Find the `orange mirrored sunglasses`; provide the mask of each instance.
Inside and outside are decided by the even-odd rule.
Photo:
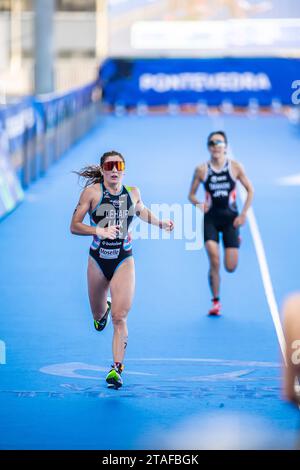
[[[109,161],[103,163],[102,167],[104,171],[112,171],[115,166],[117,170],[117,171],[121,171],[125,170],[125,163],[122,161]]]

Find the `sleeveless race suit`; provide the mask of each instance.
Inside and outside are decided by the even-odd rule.
[[[132,256],[132,250],[131,237],[129,232],[129,228],[135,214],[134,205],[130,193],[132,188],[128,186],[122,186],[120,192],[116,195],[111,194],[106,188],[103,183],[100,183],[102,191],[102,196],[97,206],[90,214],[90,222],[92,226],[98,226],[104,228],[113,225],[120,225],[120,231],[116,240],[105,239],[101,239],[97,236],[93,236],[93,241],[90,247],[89,254],[97,264],[100,269],[108,280],[111,280],[115,271],[128,257]]]
[[[239,229],[233,227],[233,221],[238,215],[238,211],[236,201],[236,181],[232,175],[231,168],[231,161],[228,159],[221,170],[217,171],[212,167],[211,162],[208,162],[206,178],[203,182],[206,195],[206,203],[209,207],[208,211],[204,216],[204,241],[212,240],[219,243],[219,233],[222,233],[223,242],[224,248],[238,248],[240,244]]]

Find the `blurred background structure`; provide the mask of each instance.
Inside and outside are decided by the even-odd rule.
[[[40,50],[45,51],[35,32],[43,20],[44,41],[52,42],[53,64],[53,86],[56,91],[62,91],[82,85],[94,79],[100,62],[107,56],[119,57],[150,56],[220,57],[225,55],[242,56],[280,56],[299,57],[300,6],[297,0],[290,0],[283,3],[278,0],[268,1],[214,0],[210,2],[198,0],[159,0],[81,0],[47,0],[43,2],[36,0],[0,0],[1,47],[0,52],[0,93],[2,100],[8,97],[34,93],[34,60]],[[51,15],[49,8],[54,10]]]
[[[52,44],[53,64],[53,90],[63,91],[83,85],[94,79],[99,65],[99,56],[102,52],[98,45],[99,41],[96,25],[101,15],[101,2],[91,1],[59,1],[12,0],[12,1],[0,1],[1,43],[0,68],[2,101],[6,97],[35,93],[34,78],[35,58],[37,54],[46,52],[37,35],[39,23],[44,34],[44,40]],[[98,3],[99,9],[95,10]]]

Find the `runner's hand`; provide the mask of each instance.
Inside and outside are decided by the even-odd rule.
[[[197,208],[199,208],[204,214],[208,212],[209,208],[208,204],[205,202],[203,203],[201,203],[197,204]]]
[[[102,239],[108,239],[112,240],[116,239],[119,234],[120,225],[113,225],[105,228],[101,228],[97,227],[96,230],[97,236]]]
[[[173,231],[174,227],[174,222],[171,220],[167,220],[165,221],[160,221],[159,226],[161,228],[167,231],[168,232],[169,232]]]
[[[246,220],[246,216],[243,214],[242,214],[238,216],[234,219],[233,224],[234,228],[238,228],[240,226],[244,225]]]

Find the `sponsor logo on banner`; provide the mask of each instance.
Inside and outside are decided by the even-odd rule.
[[[193,91],[198,92],[211,91],[230,92],[253,91],[264,91],[272,89],[271,81],[267,74],[263,73],[244,72],[244,73],[233,72],[207,73],[185,73],[174,74],[160,73],[153,74],[147,73],[141,75],[139,79],[139,86],[141,91],[145,91],[152,90],[158,93],[163,93],[171,91]]]

